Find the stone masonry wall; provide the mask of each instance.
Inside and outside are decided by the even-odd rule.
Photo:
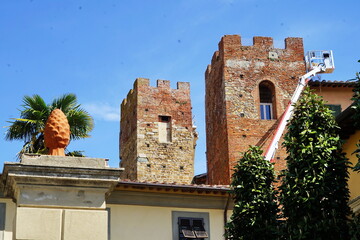
[[[299,77],[305,73],[305,67],[302,38],[285,38],[285,49],[278,49],[273,47],[273,39],[268,37],[253,37],[253,46],[242,46],[240,35],[225,35],[219,43],[219,50],[215,52],[211,62],[205,73],[206,83],[206,117],[208,184],[229,184],[233,167],[240,158],[242,152],[246,151],[250,145],[261,145],[265,151],[273,132],[291,97],[296,87]],[[265,80],[274,87],[273,106],[274,120],[260,120],[259,84]],[[280,170],[284,168],[286,155],[284,149],[278,149],[275,158],[275,169]]]
[[[126,169],[126,171],[122,172],[121,178],[132,179],[136,179],[137,173],[137,166],[136,168],[137,160],[137,110],[138,96],[136,92],[137,86],[143,82],[147,82],[139,78],[134,84],[134,89],[130,90],[126,98],[122,101],[121,108],[120,133],[120,141],[119,150],[121,162],[120,161],[120,166]]]
[[[120,136],[121,166],[126,168],[122,178],[126,178],[139,181],[156,181],[169,183],[173,182],[189,184],[194,176],[194,154],[197,135],[192,122],[192,115],[190,95],[190,84],[185,82],[177,82],[177,89],[170,89],[170,81],[162,80],[157,80],[157,87],[149,86],[149,79],[139,78],[134,82],[134,88],[123,102],[121,112],[121,132]],[[171,142],[159,142],[159,124],[162,115],[170,119]],[[131,130],[135,125],[135,131]]]

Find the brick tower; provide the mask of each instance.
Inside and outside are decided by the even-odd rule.
[[[274,130],[296,87],[299,77],[305,73],[305,67],[302,38],[285,38],[285,49],[278,49],[273,47],[273,39],[268,37],[253,37],[253,46],[242,46],[240,35],[225,35],[219,43],[219,50],[214,53],[211,63],[207,68],[205,75],[206,83],[206,121],[208,184],[229,184],[233,167],[240,158],[242,152],[246,151],[250,145],[262,146],[265,151]],[[279,149],[275,157],[275,170],[279,170],[285,166],[284,158],[286,157],[284,149]]]
[[[191,182],[194,172],[194,154],[197,135],[192,123],[192,115],[190,95],[190,84],[185,82],[177,82],[177,89],[170,89],[170,81],[162,80],[157,80],[157,87],[149,86],[149,79],[139,78],[135,81],[133,88],[128,94],[121,104],[120,143],[120,151],[121,167],[125,168],[122,178],[140,181],[155,181],[172,183],[173,182],[188,184]]]

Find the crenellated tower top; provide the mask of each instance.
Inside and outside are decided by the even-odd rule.
[[[131,89],[121,105],[120,150],[121,166],[125,168],[122,178],[128,178],[132,180],[147,181],[190,183],[192,179],[194,171],[194,150],[197,136],[194,126],[193,128],[190,94],[190,84],[187,82],[178,82],[176,90],[171,88],[170,81],[166,80],[157,80],[156,87],[150,86],[150,80],[146,78],[137,78],[132,89]]]
[[[177,87],[176,89],[172,89],[169,80],[162,80],[158,79],[156,82],[156,87],[150,86],[150,80],[147,78],[137,78],[134,83],[133,85],[133,89],[132,89],[128,92],[127,96],[122,102],[121,106],[123,107],[127,104],[128,100],[128,99],[132,99],[134,94],[148,90],[152,91],[153,92],[164,91],[168,91],[174,94],[181,94],[181,93],[186,95],[188,94],[190,98],[190,83],[188,82],[177,82]]]
[[[224,35],[218,45],[218,50],[213,55],[211,64],[207,67],[209,72],[211,69],[211,65],[215,64],[217,61],[221,60],[225,61],[225,60],[230,58],[253,59],[261,60],[280,61],[304,61],[304,51],[303,42],[302,38],[289,37],[284,40],[285,44],[285,48],[275,48],[273,42],[273,38],[267,37],[257,36],[253,37],[253,45],[247,46],[243,46],[241,42],[241,36],[237,35]]]

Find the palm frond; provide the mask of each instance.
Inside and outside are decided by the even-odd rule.
[[[75,94],[69,93],[71,94],[65,94],[62,96],[58,98],[54,99],[51,105],[52,109],[50,110],[55,110],[53,109],[57,108],[63,111],[65,114],[72,109],[76,108],[80,105],[77,104],[77,99]]]
[[[40,121],[46,121],[50,113],[50,111],[49,107],[40,96],[35,94],[32,97],[28,96],[24,96],[23,100],[24,106],[23,104],[24,109],[20,111],[20,118],[24,119],[28,119]]]
[[[71,151],[71,152],[67,150],[67,153],[65,154],[66,156],[79,157],[86,157],[83,153],[85,152],[80,150]]]
[[[11,118],[13,119],[20,122],[26,122],[32,124],[38,124],[39,120],[35,119],[35,120],[30,119],[16,118]],[[10,122],[8,123],[14,123],[12,122],[8,121]]]
[[[43,110],[48,108],[48,107],[43,99],[39,95],[35,94],[31,97],[32,96],[24,96],[23,101],[23,107],[26,109],[32,109],[38,111],[43,111]]]
[[[41,123],[33,124],[29,122],[25,121],[14,121],[9,127],[8,125],[8,130],[7,130],[5,135],[5,139],[10,141],[15,140],[23,140],[26,142],[30,141],[34,135],[37,135],[43,127],[42,128],[43,124]]]
[[[46,120],[50,113],[50,111],[47,106],[45,109],[41,110],[35,110],[30,108],[28,109],[24,109],[21,113],[21,117],[27,119],[33,119],[42,120]]]
[[[76,108],[78,109],[73,109],[68,112],[67,115],[68,120],[70,127],[71,135],[71,139],[78,139],[83,138],[90,137],[89,133],[91,132],[94,126],[94,123],[92,118],[89,113],[84,110],[80,108]]]

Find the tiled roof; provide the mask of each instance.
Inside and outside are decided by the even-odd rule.
[[[215,192],[222,193],[227,193],[229,190],[229,185],[220,185],[190,184],[168,183],[154,182],[142,181],[142,182],[125,179],[126,180],[120,180],[117,186],[120,187],[129,187],[141,189],[141,188],[145,189],[164,190],[171,190],[176,191],[178,190],[182,192],[193,192],[195,191],[199,193],[203,192],[208,193],[208,192],[217,193]]]
[[[349,87],[354,87],[355,83],[354,81],[339,81],[319,80],[310,80],[308,83],[309,86],[314,87]]]

